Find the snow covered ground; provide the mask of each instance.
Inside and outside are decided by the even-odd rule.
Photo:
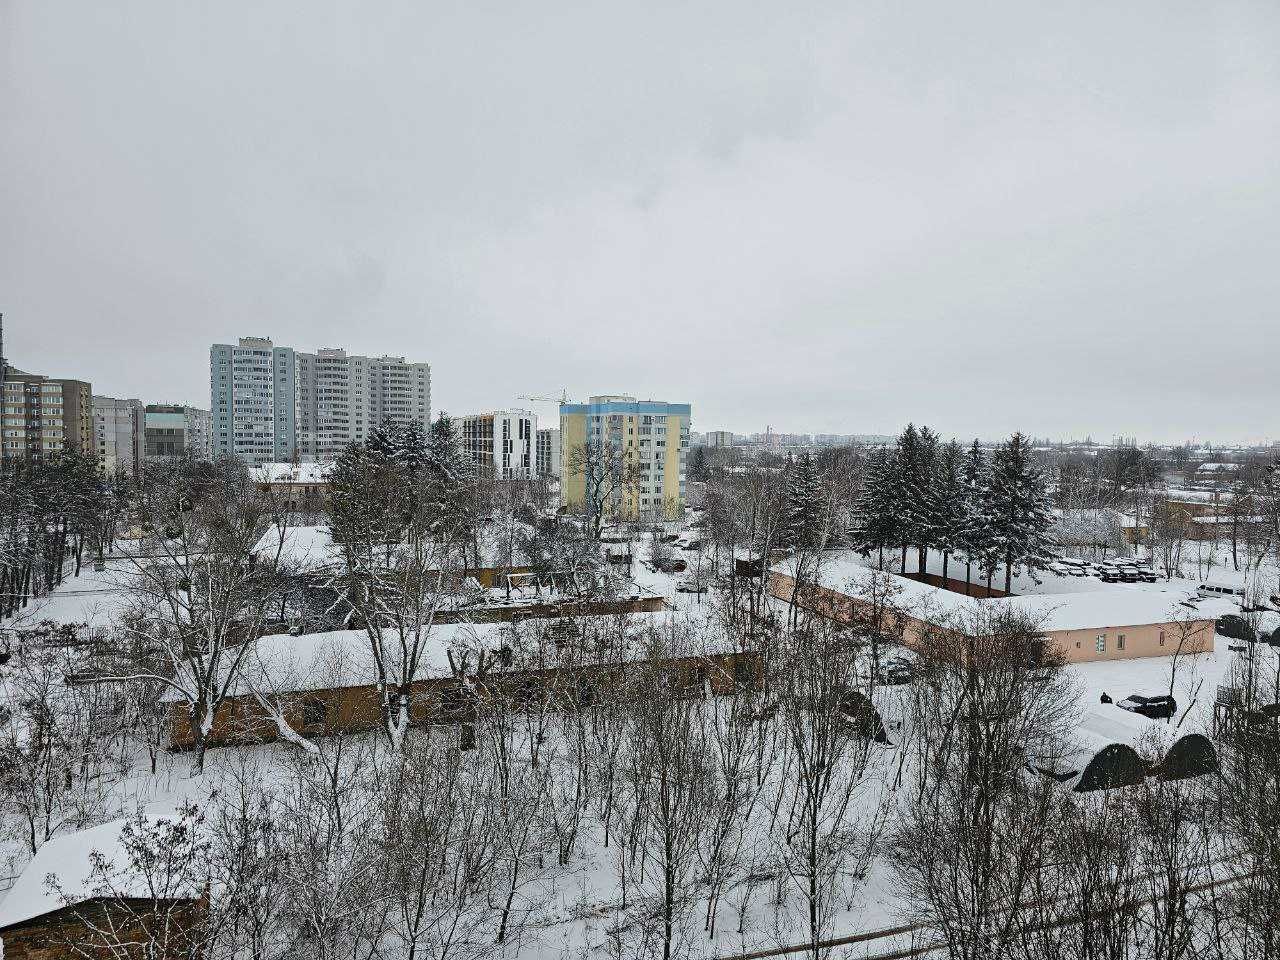
[[[70,576],[49,595],[32,600],[13,617],[0,622],[0,626],[12,628],[30,626],[43,621],[49,621],[61,625],[87,625],[92,628],[105,628],[127,607],[128,600],[126,588],[136,567],[133,561],[119,557],[106,560],[104,571],[95,571],[92,561],[84,563],[79,577]]]
[[[509,956],[535,960],[609,953],[609,927],[617,921],[620,897],[614,859],[617,844],[605,849],[598,822],[585,829],[579,850],[570,867],[544,879],[532,927],[538,937],[510,950]],[[1081,712],[1111,717],[1120,725],[1164,726],[1098,703],[1104,691],[1117,701],[1132,693],[1162,693],[1172,688],[1179,702],[1180,733],[1209,730],[1217,687],[1226,682],[1243,661],[1220,637],[1216,652],[1195,656],[1151,658],[1071,665],[1067,669],[1076,686]],[[111,789],[111,816],[126,815],[141,804],[171,807],[187,800],[206,805],[251,767],[269,779],[273,770],[282,770],[291,748],[281,744],[212,751],[206,774],[192,776],[188,755],[163,755],[154,775],[142,750],[132,770]],[[801,942],[805,930],[784,880],[766,875],[736,882],[723,901],[715,941],[707,941],[696,907],[689,928],[693,958],[725,957],[743,951]],[[60,623],[106,624],[122,607],[129,562],[114,560],[102,574],[90,566],[22,616],[23,623],[47,619]],[[890,863],[875,859],[856,895],[836,914],[829,935],[842,936],[888,928],[901,922]],[[665,574],[649,566],[646,545],[637,543],[631,576],[642,589],[665,597],[676,615],[705,622],[718,600],[715,590],[700,596],[675,589],[685,574]],[[1014,589],[1052,594],[1134,590],[1179,595],[1194,591],[1193,581],[1153,584],[1104,584],[1095,579],[1046,576],[1039,589],[1029,578],[1016,578]],[[867,816],[888,798],[898,752],[890,746],[877,748],[854,819]],[[762,864],[781,840],[767,811],[760,811],[743,861],[750,867],[752,855]],[[912,946],[920,937],[908,933],[846,948],[845,956],[863,957]],[[1200,608],[1208,617],[1231,611],[1233,605],[1226,599],[1200,600]],[[1259,643],[1252,654],[1272,666],[1277,652]],[[774,906],[779,883],[783,885],[783,910]],[[940,558],[930,557],[929,571],[941,573]],[[301,638],[278,637],[276,644],[297,643]],[[964,576],[953,562],[949,574]],[[0,899],[0,916],[11,905]],[[1271,615],[1269,625],[1280,623],[1280,615]],[[680,554],[692,562],[694,553]]]

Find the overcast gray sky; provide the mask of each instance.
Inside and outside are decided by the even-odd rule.
[[[208,344],[262,334],[286,345],[405,355],[433,363],[435,406],[456,413],[513,405],[518,394],[625,392],[694,404],[695,429],[892,432],[911,419],[962,437],[1008,433],[1234,439],[1280,436],[1280,5],[1273,2],[924,3],[560,2],[197,3],[0,0],[0,300],[12,363],[39,372],[90,379],[97,393],[208,405]]]

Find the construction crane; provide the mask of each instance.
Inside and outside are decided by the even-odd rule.
[[[562,390],[562,395],[560,398],[524,395],[518,397],[515,399],[529,401],[561,404],[561,405],[570,403],[570,399],[567,394],[567,390]]]

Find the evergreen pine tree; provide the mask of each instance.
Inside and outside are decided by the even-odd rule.
[[[992,459],[989,506],[993,544],[1005,564],[1005,592],[1011,591],[1013,565],[1024,565],[1033,576],[1036,569],[1043,569],[1054,557],[1049,532],[1053,524],[1047,485],[1043,471],[1033,457],[1027,439],[1017,431],[1008,441],[998,447]]]
[[[972,576],[972,568],[975,563],[986,576],[989,588],[996,561],[991,532],[991,524],[988,506],[989,492],[989,465],[975,438],[961,465],[961,480],[963,491],[956,548],[965,557],[966,571],[966,590],[968,594]]]
[[[966,527],[966,492],[962,472],[964,453],[958,444],[953,440],[940,449],[935,472],[932,502],[934,544],[942,553],[942,575],[944,582],[948,579],[949,560],[952,553],[962,552],[964,548]]]
[[[811,550],[821,546],[823,530],[823,499],[817,473],[810,454],[806,452],[791,463],[788,473],[779,542],[796,550]]]
[[[417,420],[406,423],[396,437],[396,455],[410,475],[419,476],[425,469],[429,459],[428,454],[429,436]]]
[[[875,549],[879,556],[879,566],[883,567],[885,547],[897,542],[897,532],[896,503],[893,488],[896,471],[892,462],[893,452],[885,447],[876,447],[869,456],[864,475],[862,490],[855,505],[856,528],[854,538],[859,550],[865,554]]]
[[[906,574],[907,545],[928,542],[928,519],[926,507],[927,489],[927,454],[921,439],[921,433],[910,422],[898,439],[893,460],[894,474],[891,487],[892,507],[896,520],[896,531],[901,551],[900,573]]]
[[[352,443],[338,457],[330,474],[329,510],[331,535],[334,541],[353,551],[352,555],[368,560],[375,545],[385,548],[398,541],[406,516],[406,498],[404,492],[404,479],[394,458],[386,456],[384,447],[371,448],[366,444]]]
[[[428,507],[434,514],[433,525],[441,535],[462,538],[467,534],[467,520],[471,512],[467,509],[466,500],[475,478],[474,466],[467,458],[462,448],[455,422],[442,411],[432,425],[426,446],[425,479],[428,492]]]
[[[370,454],[388,460],[395,460],[400,450],[400,435],[403,427],[391,420],[385,420],[371,431],[364,444]]]
[[[944,529],[938,477],[939,443],[937,435],[925,425],[919,429],[917,468],[914,484],[917,498],[913,508],[914,526],[914,538],[918,553],[918,573],[927,573],[927,556],[929,548],[937,542]]]
[[[470,480],[472,471],[463,454],[456,424],[447,413],[441,412],[432,424],[426,447],[426,465],[434,481],[445,489],[457,488]]]

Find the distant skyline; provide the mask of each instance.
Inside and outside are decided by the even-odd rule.
[[[910,420],[958,438],[1008,435],[1248,442],[1280,437],[1280,269],[1280,5],[1259,2],[959,6],[940,2],[464,5],[289,0],[268,5],[72,4],[0,0],[0,300],[10,361],[25,370],[88,379],[105,395],[208,406],[208,345],[254,334],[303,349],[337,345],[359,355],[401,355],[433,365],[433,408],[459,413],[518,405],[517,396],[621,392],[692,404],[695,430],[893,434]],[[651,344],[647,357],[614,347],[625,341]]]

